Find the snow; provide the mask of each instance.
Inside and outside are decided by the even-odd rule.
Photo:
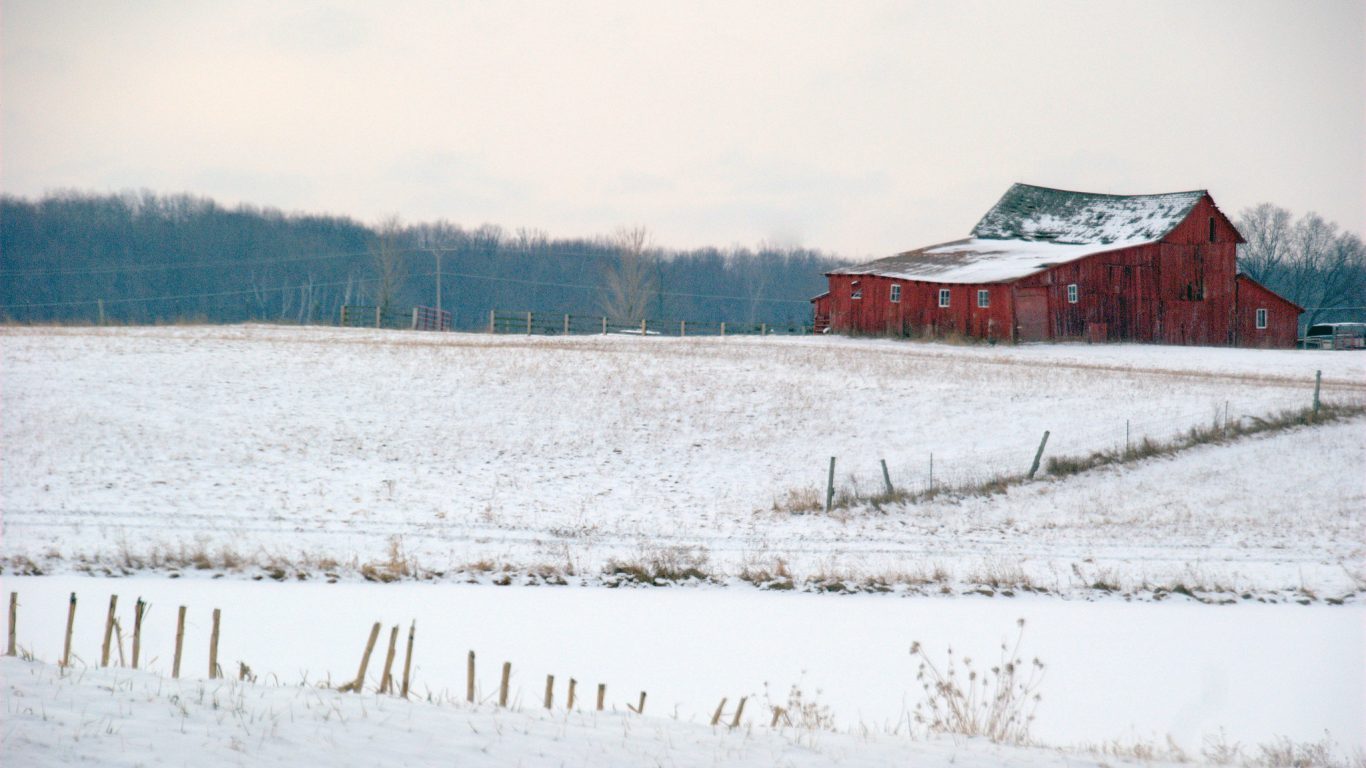
[[[950,284],[980,284],[1005,282],[1043,271],[1054,266],[1096,254],[1142,244],[1149,241],[1138,240],[1103,244],[1060,244],[1044,241],[987,239],[970,238],[884,258],[863,265],[835,270],[830,274],[861,275],[875,275],[888,278]]]
[[[957,656],[995,662],[999,643],[1015,637],[1017,619],[1025,619],[1022,654],[1046,664],[1032,736],[1052,747],[1118,740],[1165,744],[1169,736],[1192,753],[1214,738],[1251,745],[1280,736],[1311,742],[1327,732],[1344,747],[1366,746],[1363,645],[1366,608],[1251,604],[1215,608],[1190,601],[1083,604],[1036,597],[899,600],[869,595],[837,596],[712,589],[619,590],[412,583],[380,584],[133,578],[7,577],[3,589],[19,592],[18,643],[44,661],[60,658],[69,592],[80,596],[73,645],[79,667],[97,662],[109,594],[118,594],[122,627],[132,627],[132,605],[139,595],[153,606],[144,621],[143,663],[160,674],[169,674],[177,605],[188,606],[183,676],[205,678],[211,610],[222,609],[219,662],[232,677],[244,660],[261,681],[291,685],[352,679],[372,622],[416,627],[412,688],[420,699],[464,698],[466,651],[476,651],[477,700],[495,702],[501,663],[512,662],[512,702],[525,711],[539,710],[547,673],[556,677],[556,712],[562,715],[568,678],[578,679],[581,705],[592,701],[598,682],[607,684],[607,708],[620,714],[646,690],[646,715],[683,724],[706,724],[720,699],[749,696],[746,721],[758,731],[794,684],[829,711],[845,733],[907,733],[906,716],[921,699],[909,646],[917,640],[942,664],[950,646]],[[383,644],[371,660],[368,692],[378,685]],[[682,727],[678,740],[696,739],[695,730]]]
[[[1063,244],[1105,244],[1154,242],[1164,237],[1187,217],[1192,209],[1207,193],[1203,190],[1145,195],[1112,195],[1059,190],[1015,183],[972,230],[973,237],[1004,240],[1040,240]]]
[[[281,765],[371,766],[382,763],[410,766],[718,765],[733,766],[885,766],[914,760],[916,765],[974,768],[1001,766],[1099,766],[1105,762],[1046,749],[998,746],[976,740],[915,741],[887,734],[842,734],[787,728],[778,731],[753,725],[735,730],[629,714],[524,710],[351,695],[304,686],[274,686],[233,681],[176,681],[128,670],[84,670],[63,676],[52,666],[4,658],[0,665],[6,684],[4,747],[8,763],[35,767],[95,764],[106,766],[191,765],[203,767]]]
[[[980,284],[1010,281],[1088,256],[1159,241],[1184,220],[1205,192],[1199,191],[1150,195],[1123,196],[1070,192],[1015,183],[973,229],[971,238],[905,252],[858,266],[836,270],[831,274],[870,275],[935,283]]]
[[[1001,575],[1069,597],[1102,598],[1097,581],[1143,596],[1179,584],[1217,599],[1357,599],[1366,529],[1360,472],[1366,453],[1360,422],[1257,438],[1128,467],[1015,488],[1003,496],[929,501],[885,514],[859,509],[830,516],[773,512],[790,491],[820,496],[831,454],[841,486],[880,487],[882,457],[899,487],[924,487],[931,451],[938,484],[1027,467],[1043,430],[1050,430],[1049,455],[1111,448],[1146,435],[1164,437],[1224,416],[1249,417],[1309,402],[1315,368],[1325,370],[1324,398],[1361,402],[1365,357],[1343,353],[1116,346],[956,347],[832,338],[752,339],[529,338],[251,327],[5,331],[4,341],[4,555],[14,564],[28,558],[45,572],[121,570],[177,553],[242,559],[229,573],[259,578],[273,561],[286,570],[357,579],[361,565],[388,560],[394,545],[416,569],[483,581],[554,571],[572,582],[595,583],[610,561],[678,555],[698,559],[722,581],[781,558],[798,578],[911,574],[919,591],[968,591]]]

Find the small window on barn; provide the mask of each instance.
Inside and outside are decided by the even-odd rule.
[[[862,290],[861,285],[858,281],[854,281],[851,285],[851,299],[858,300],[862,298]]]
[[[1074,283],[1067,286],[1067,302],[1073,304],[1078,303],[1079,295],[1078,285]]]
[[[1214,217],[1209,217],[1209,241],[1212,243],[1216,241],[1216,221]]]
[[[899,303],[901,295],[901,286],[898,284],[892,284],[890,287],[890,301],[893,303]]]
[[[1257,308],[1255,315],[1255,325],[1257,329],[1266,329],[1268,326],[1268,310],[1264,308]]]
[[[980,308],[985,308],[990,306],[990,295],[989,290],[983,289],[979,289],[977,292],[977,306]]]
[[[950,307],[950,290],[945,288],[946,289],[939,289],[938,296],[938,307]]]

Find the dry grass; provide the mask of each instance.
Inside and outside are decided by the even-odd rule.
[[[914,721],[932,732],[986,738],[995,743],[1010,744],[1028,744],[1035,710],[1041,698],[1038,691],[1043,679],[1045,665],[1036,658],[1027,663],[1022,661],[1020,652],[1025,622],[1020,618],[1015,644],[1002,643],[998,663],[982,670],[968,656],[957,662],[950,647],[947,662],[942,670],[928,655],[918,641],[912,644],[911,654],[920,660],[917,677],[926,697],[913,711]]]
[[[628,584],[659,586],[689,582],[709,582],[715,579],[708,569],[709,556],[705,550],[693,547],[665,547],[643,551],[635,560],[609,560],[603,571],[609,586],[616,586]]]

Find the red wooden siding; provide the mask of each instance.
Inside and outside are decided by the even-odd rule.
[[[1297,341],[1299,316],[1301,308],[1271,291],[1248,277],[1240,274],[1236,280],[1236,291],[1238,296],[1236,326],[1237,345],[1244,347],[1271,348],[1293,348]],[[1263,329],[1256,328],[1256,313],[1258,309],[1267,309],[1267,327]]]
[[[872,334],[913,335],[960,335],[995,340],[1040,341],[1053,340],[1126,341],[1194,345],[1293,346],[1299,308],[1250,281],[1236,281],[1236,245],[1244,239],[1208,195],[1200,199],[1183,221],[1158,242],[1095,254],[1011,281],[989,284],[946,284],[896,279],[877,275],[829,274],[830,292],[815,300],[818,323],[827,319],[832,330]],[[1251,295],[1269,312],[1271,328],[1257,333],[1252,310],[1244,310]],[[939,289],[950,290],[950,307],[938,307]],[[977,307],[977,290],[988,290],[989,307]],[[901,285],[900,302],[890,301],[891,285]],[[1068,285],[1077,285],[1077,302],[1068,301]],[[1253,286],[1246,290],[1240,306],[1239,287]],[[852,298],[857,287],[862,298]]]

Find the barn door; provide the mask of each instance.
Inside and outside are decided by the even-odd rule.
[[[1143,321],[1143,317],[1146,301],[1148,273],[1144,265],[1109,265],[1109,279],[1112,296],[1112,311],[1107,318],[1111,339],[1119,341],[1150,341],[1150,330]]]
[[[1017,336],[1017,341],[1043,341],[1047,339],[1047,297],[1045,288],[1026,288],[1017,290],[1015,301]]]

